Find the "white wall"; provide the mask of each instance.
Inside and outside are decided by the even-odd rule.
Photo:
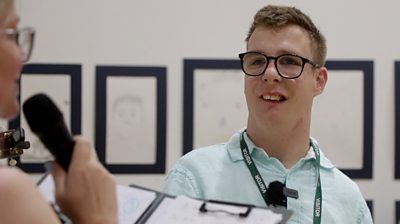
[[[183,59],[192,58],[235,59],[238,53],[245,50],[244,39],[253,16],[258,9],[267,4],[291,4],[308,13],[328,39],[328,60],[374,60],[374,130],[373,179],[356,180],[366,198],[374,201],[374,218],[377,223],[395,223],[395,201],[400,200],[399,181],[394,179],[394,61],[399,60],[400,20],[397,16],[400,2],[393,0],[374,1],[370,0],[300,1],[277,1],[206,0],[198,1],[176,0],[161,1],[103,0],[19,0],[19,9],[21,17],[21,26],[30,25],[36,28],[37,32],[35,47],[31,63],[57,63],[64,64],[73,63],[82,64],[82,134],[94,142],[95,65],[167,66],[167,171],[181,155],[182,145],[182,130],[183,104],[182,100],[183,78]],[[117,181],[122,184],[134,183],[160,190],[164,175],[117,175]]]

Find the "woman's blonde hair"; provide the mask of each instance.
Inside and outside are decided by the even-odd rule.
[[[6,24],[9,13],[12,8],[14,4],[14,0],[0,0],[0,25]]]

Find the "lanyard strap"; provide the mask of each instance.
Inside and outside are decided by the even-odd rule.
[[[314,201],[314,205],[313,222],[314,224],[318,224],[321,223],[322,202],[322,191],[320,173],[320,153],[319,148],[315,141],[314,142],[311,138],[310,140],[310,143],[314,151],[316,158],[316,162],[317,166],[316,170],[317,174],[317,184],[315,196]]]
[[[241,133],[240,140],[240,145],[243,157],[245,162],[264,200],[268,207],[271,203],[267,194],[267,188],[263,179],[255,165],[253,160],[248,149],[248,147],[244,139],[244,133],[246,130]],[[316,191],[314,201],[313,224],[321,224],[322,200],[322,193],[320,173],[320,153],[319,148],[316,143],[310,138],[310,143],[314,151],[316,158],[316,162],[317,182]]]
[[[264,181],[255,165],[253,160],[251,156],[250,155],[248,148],[243,136],[244,132],[243,131],[240,137],[240,145],[242,150],[242,154],[245,162],[257,186],[267,206],[271,204],[267,194],[267,188]]]

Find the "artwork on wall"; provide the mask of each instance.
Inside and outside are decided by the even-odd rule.
[[[99,158],[112,173],[165,173],[166,138],[166,68],[162,67],[132,67],[110,66],[96,66],[96,148],[98,152]]]
[[[245,127],[247,118],[247,109],[244,94],[244,75],[241,69],[239,60],[198,60],[186,59],[184,62],[184,116],[183,155],[195,148],[228,141],[231,135],[236,131]]]
[[[352,178],[372,178],[373,156],[373,61],[327,61],[326,65],[329,73],[327,84],[323,93],[315,98],[312,117],[311,135],[318,140],[323,151],[332,162],[346,174]]]
[[[81,65],[73,64],[29,64],[24,66],[22,73],[20,84],[20,99],[21,105],[29,98],[34,95],[39,93],[43,93],[49,96],[63,114],[65,122],[72,134],[81,134]],[[44,172],[43,162],[53,160],[52,156],[39,139],[30,129],[21,110],[20,116],[9,122],[9,129],[21,127],[25,130],[26,139],[31,145],[30,149],[24,151],[24,154],[19,158],[18,166],[23,170],[29,173],[39,173]]]
[[[311,134],[319,141],[322,149],[338,168],[352,178],[372,178],[373,114],[373,61],[328,61],[326,65],[329,72],[328,84],[323,94],[316,97],[313,111],[312,130]],[[198,60],[186,59],[184,63],[184,122],[183,155],[195,148],[228,141],[230,136],[236,131],[246,126],[247,110],[244,96],[243,83],[244,75],[241,70],[239,60]]]

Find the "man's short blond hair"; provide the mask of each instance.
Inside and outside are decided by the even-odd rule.
[[[313,61],[322,66],[325,64],[326,56],[327,52],[326,39],[308,16],[298,9],[294,7],[269,5],[259,10],[255,15],[253,22],[250,28],[246,38],[246,43],[248,42],[252,34],[257,27],[269,27],[274,29],[278,29],[285,26],[290,25],[295,25],[299,26],[305,30],[309,34],[311,41],[313,56]]]

